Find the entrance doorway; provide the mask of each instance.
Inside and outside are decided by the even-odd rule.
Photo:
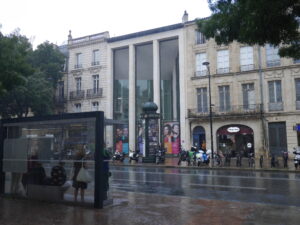
[[[232,157],[237,157],[235,156],[240,155],[246,157],[247,157],[249,153],[254,153],[254,138],[253,131],[250,127],[243,125],[237,125],[233,124],[235,125],[227,125],[222,127],[217,130],[217,144],[218,150],[222,152],[224,156],[225,155],[229,155]]]
[[[193,129],[193,146],[196,146],[198,148],[200,147],[202,149],[206,149],[206,142],[205,131],[203,127],[202,126],[198,126]]]
[[[278,156],[282,155],[283,150],[284,151],[287,151],[287,143],[286,126],[285,122],[273,122],[275,123],[270,123],[268,124],[269,132],[269,148],[271,155],[275,155]]]

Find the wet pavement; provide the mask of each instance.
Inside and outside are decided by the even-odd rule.
[[[208,169],[206,168],[213,169],[219,169],[223,170],[227,169],[242,170],[250,170],[267,171],[300,172],[300,167],[297,169],[295,169],[293,158],[288,161],[288,167],[284,168],[283,158],[279,157],[277,162],[276,167],[271,168],[271,160],[268,158],[264,158],[263,163],[261,168],[260,164],[259,159],[255,159],[254,167],[250,167],[248,162],[248,158],[243,157],[242,160],[241,166],[236,166],[236,158],[232,158],[229,166],[225,165],[224,158],[220,165],[214,164],[214,166],[210,165],[203,165],[197,166],[187,165],[187,162],[181,162],[181,165],[178,165],[178,157],[166,157],[165,163],[161,163],[157,165],[154,163],[142,163],[140,157],[138,163],[134,162],[136,161],[129,162],[128,158],[125,158],[124,162],[114,161],[116,162],[111,162],[111,165],[135,166],[148,167],[158,167],[181,168],[191,168]]]
[[[166,163],[161,165],[136,163],[129,164],[127,160],[123,163],[116,162],[111,165],[112,175],[110,185],[110,195],[113,200],[112,204],[100,210],[89,207],[76,206],[68,204],[49,203],[38,201],[18,199],[7,197],[0,197],[0,225],[50,225],[75,224],[88,225],[92,224],[111,225],[204,225],[291,225],[298,224],[300,220],[300,190],[300,171],[294,172],[293,162],[289,160],[289,168],[269,168],[267,160],[262,170],[257,164],[255,168],[248,168],[246,161],[242,163],[242,168],[235,167],[232,160],[232,167],[217,167],[211,168],[203,166],[197,167],[189,167],[183,162],[181,166],[177,166],[177,158],[167,158]]]
[[[202,224],[213,225],[276,225],[294,225],[299,223],[300,215],[300,208],[296,207],[248,203],[232,202],[216,200],[206,200],[175,196],[166,196],[154,194],[135,193],[125,192],[113,192],[113,204],[101,210],[96,209],[72,206],[34,201],[5,198],[0,198],[0,225],[59,225],[66,224],[71,225],[75,224],[88,225],[96,224],[107,225],[198,225]]]
[[[206,169],[184,168],[145,167],[127,167],[115,165],[111,167],[112,176],[110,179],[110,185],[113,190],[131,192],[154,193],[162,195],[181,196],[189,197],[193,199],[206,199],[230,201],[281,205],[292,206],[296,206],[300,207],[300,193],[299,189],[300,185],[300,173],[292,173],[277,171],[256,171],[244,170],[240,171],[236,170],[216,170]]]

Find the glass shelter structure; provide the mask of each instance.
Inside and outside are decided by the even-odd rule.
[[[108,185],[109,172],[108,161],[104,152],[104,112],[97,112],[75,113],[41,117],[35,117],[16,119],[7,119],[1,121],[0,138],[0,194],[8,194],[17,195],[25,198],[59,202],[77,202],[76,204],[92,205],[96,208],[102,208],[108,198]],[[84,182],[79,180],[79,174],[83,168],[87,171],[91,179]]]

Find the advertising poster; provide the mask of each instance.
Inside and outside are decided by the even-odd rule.
[[[163,141],[165,149],[167,154],[177,154],[179,153],[180,145],[180,129],[179,122],[165,122],[163,128]]]
[[[149,145],[149,155],[147,156],[155,156],[156,152],[157,147],[158,149],[159,141],[159,131],[158,120],[154,119],[150,119],[149,122],[149,131],[148,135]]]
[[[129,150],[129,134],[128,125],[119,125],[116,127],[115,136],[115,148],[117,152],[128,154]]]
[[[139,122],[138,127],[138,135],[137,140],[138,146],[137,146],[140,152],[140,154],[144,156],[144,130],[142,122]]]

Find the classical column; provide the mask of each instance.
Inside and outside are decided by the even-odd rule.
[[[187,110],[186,95],[185,74],[185,38],[186,40],[185,35],[186,35],[184,31],[181,31],[181,32],[178,39],[179,49],[179,77],[180,105],[180,128],[181,144],[182,144],[184,148],[186,148],[190,147],[191,140],[189,122],[187,118]]]
[[[158,111],[158,114],[161,110],[160,109],[160,66],[159,61],[160,63],[159,50],[159,41],[157,40],[153,40],[153,96],[154,101],[158,107],[157,113]]]
[[[113,50],[110,48],[108,48],[107,51],[107,70],[108,78],[105,85],[107,88],[107,96],[106,107],[104,107],[104,111],[106,115],[106,118],[110,119],[114,119],[113,116],[113,90],[114,78],[113,73],[114,75],[113,66]],[[111,126],[107,126],[105,127],[106,137],[106,143],[107,147],[112,147],[113,145],[113,127]]]
[[[133,45],[129,45],[129,150],[134,151],[136,147],[136,98],[135,94],[136,90],[136,85],[135,66],[136,62],[135,57],[135,46]]]

